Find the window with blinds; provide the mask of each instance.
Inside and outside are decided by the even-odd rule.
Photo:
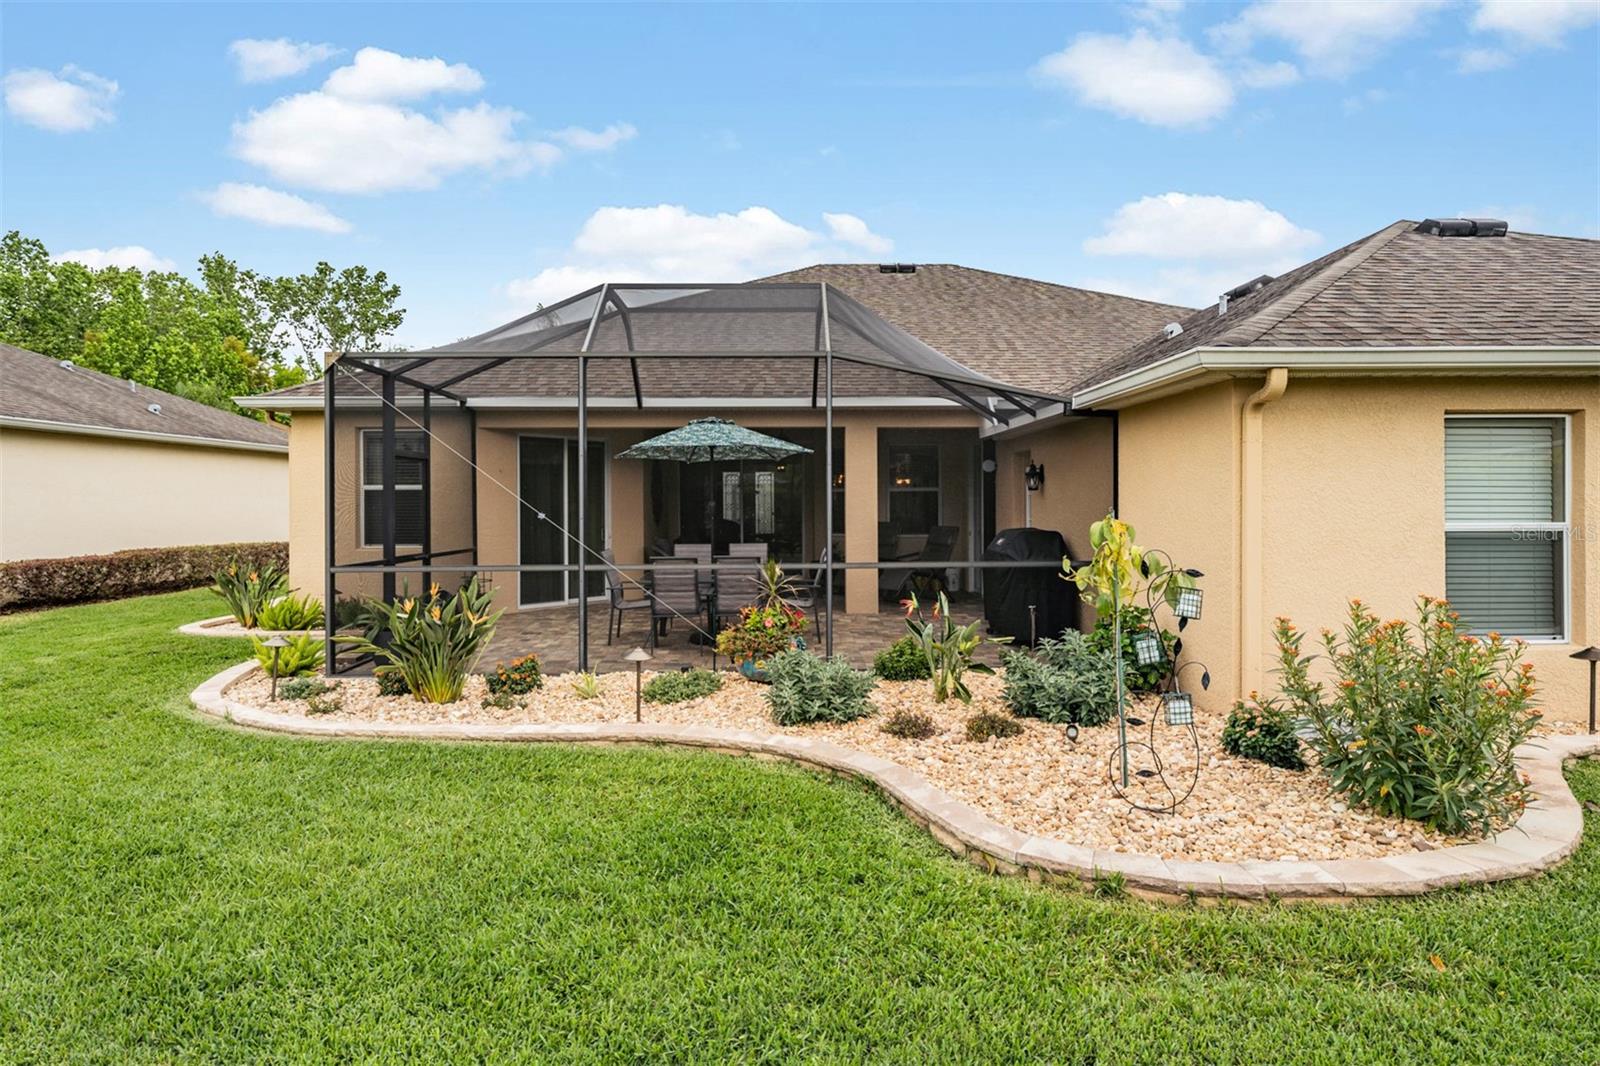
[[[1497,632],[1526,639],[1557,640],[1565,639],[1568,588],[1567,429],[1565,417],[1452,416],[1446,419],[1445,480],[1446,553],[1446,595],[1472,633]]]
[[[396,449],[395,470],[395,528],[397,545],[416,546],[421,544],[423,520],[422,470],[425,459],[423,433],[419,431],[396,431],[395,436]],[[383,455],[381,430],[363,430],[361,434],[362,457],[361,516],[363,547],[382,547],[384,538],[382,519]]]

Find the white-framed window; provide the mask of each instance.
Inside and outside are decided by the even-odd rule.
[[[1446,595],[1471,633],[1497,632],[1530,641],[1564,642],[1568,635],[1570,574],[1570,422],[1566,415],[1450,415],[1445,422]]]
[[[938,444],[897,444],[888,446],[889,459],[888,514],[898,533],[906,535],[926,534],[941,522],[941,497],[939,477],[940,453]]]
[[[423,432],[419,431],[395,431],[395,529],[397,545],[420,546],[422,539],[423,515],[422,472],[425,459]],[[383,471],[382,430],[365,428],[361,433],[361,511],[362,547],[383,547],[382,506]]]

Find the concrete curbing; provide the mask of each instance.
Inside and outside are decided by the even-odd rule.
[[[283,630],[247,629],[237,623],[231,615],[223,615],[197,621],[178,627],[177,632],[184,635],[201,637],[242,639],[252,637],[265,639],[273,636],[294,637],[310,634],[322,637],[323,629],[301,630]]]
[[[1564,760],[1600,754],[1600,736],[1547,736],[1523,745],[1517,761],[1532,778],[1535,799],[1515,825],[1481,842],[1386,858],[1301,861],[1193,862],[1111,851],[1026,834],[996,822],[897,763],[814,738],[645,722],[477,724],[318,720],[251,707],[228,698],[228,690],[260,668],[251,660],[221,671],[195,689],[189,698],[201,712],[247,728],[311,737],[435,741],[669,745],[778,758],[866,780],[878,788],[949,851],[992,872],[1027,876],[1036,881],[1088,882],[1101,875],[1120,874],[1128,888],[1141,895],[1170,899],[1190,897],[1335,901],[1361,897],[1415,896],[1451,887],[1529,877],[1553,867],[1576,851],[1583,829],[1582,810],[1560,773]]]

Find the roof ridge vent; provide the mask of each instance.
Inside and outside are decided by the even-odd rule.
[[[147,409],[151,414],[159,416],[162,412],[162,406],[158,403],[151,403],[147,405]]]
[[[1181,323],[1175,321],[1167,323],[1163,328],[1162,332],[1167,339],[1175,338],[1183,333],[1183,327]]]
[[[1444,237],[1505,237],[1508,230],[1508,224],[1504,220],[1480,218],[1427,218],[1416,226],[1413,232]]]
[[[913,274],[917,272],[917,265],[912,263],[896,263],[892,264],[887,263],[878,265],[879,272],[885,274]]]

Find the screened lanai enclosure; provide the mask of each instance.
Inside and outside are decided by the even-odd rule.
[[[672,633],[703,646],[719,624],[718,586],[755,556],[779,560],[817,620],[819,652],[833,653],[836,613],[872,614],[911,587],[977,589],[989,564],[979,559],[986,536],[982,431],[1064,400],[975,373],[828,284],[751,283],[723,285],[604,284],[459,343],[404,353],[340,353],[324,376],[326,600],[346,619],[359,599],[413,595],[435,584],[451,590],[477,574],[521,631],[558,624],[548,608],[565,609],[575,667],[587,670],[598,644],[647,644]],[[637,446],[709,415],[788,444],[759,455],[660,457]],[[657,574],[695,556],[694,594],[665,596]],[[329,672],[357,668],[362,660],[329,639]]]

